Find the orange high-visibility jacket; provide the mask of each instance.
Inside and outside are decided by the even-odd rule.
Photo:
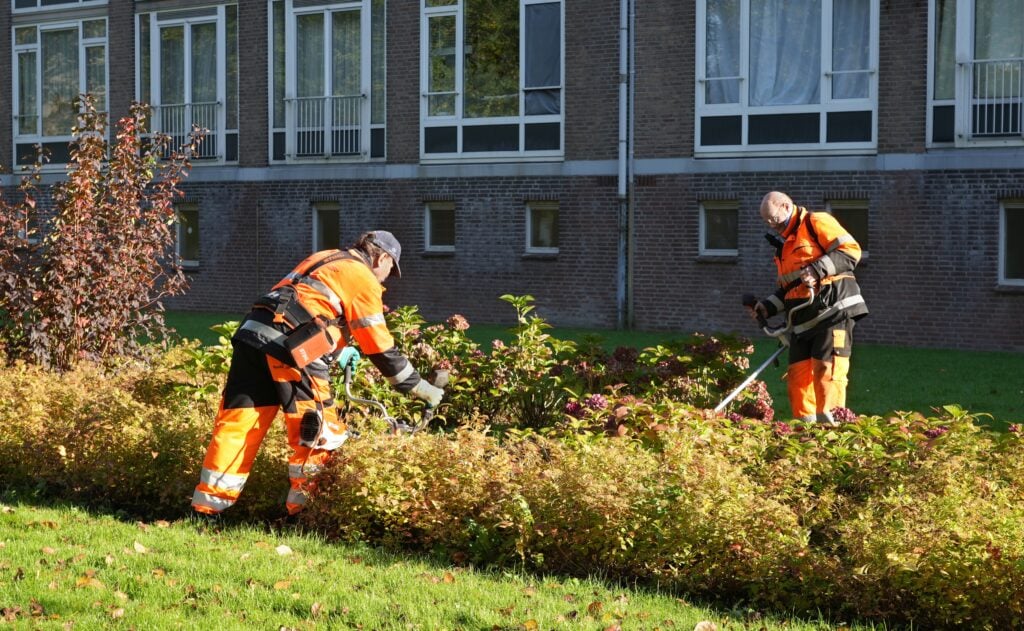
[[[867,315],[868,311],[853,272],[861,257],[861,248],[854,238],[827,212],[812,213],[798,206],[781,236],[784,241],[775,258],[778,274],[779,290],[761,302],[765,305],[769,317],[781,311],[786,311],[806,301],[810,291],[800,280],[801,269],[809,266],[818,277],[818,294],[811,306],[794,313],[793,330],[796,335],[810,330],[819,324],[832,324],[847,317],[859,319]]]

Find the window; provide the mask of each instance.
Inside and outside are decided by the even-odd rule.
[[[319,251],[340,248],[340,205],[335,202],[314,202],[313,207],[314,219],[313,223],[314,229],[313,239],[314,251]]]
[[[699,237],[700,241],[699,254],[710,256],[738,256],[738,203],[734,201],[707,201],[700,204],[699,227]]]
[[[96,110],[105,113],[107,106],[106,19],[85,20],[14,27],[13,103],[15,159],[18,164],[31,164],[35,158],[35,145],[40,144],[50,152],[52,163],[66,163],[69,158],[68,142],[72,139],[72,129],[76,124],[80,93],[89,93],[94,97]]]
[[[869,223],[868,202],[864,200],[834,200],[827,202],[826,208],[853,237],[861,247],[862,253],[862,258],[867,258],[869,246]]]
[[[526,217],[527,253],[540,254],[557,254],[559,246],[559,205],[557,201],[528,202]]]
[[[425,221],[424,225],[425,241],[425,250],[429,252],[451,252],[455,250],[455,203],[450,201],[439,201],[435,202],[428,202],[425,206]]]
[[[234,163],[238,158],[238,75],[237,8],[235,4],[184,11],[155,12],[139,15],[139,99],[153,106],[153,129],[171,136],[174,148],[190,142],[193,124],[206,132],[193,159]]]
[[[561,0],[423,0],[421,35],[421,119],[423,124],[420,155],[425,159],[448,160],[459,157],[520,159],[524,157],[562,157],[563,113],[563,8]]]
[[[65,8],[71,6],[82,6],[103,5],[107,5],[107,0],[13,0],[13,7],[15,12],[35,10],[40,8],[47,9],[54,9]]]
[[[999,283],[1009,285],[1024,286],[1024,200],[1003,201],[1001,206],[999,254]]]
[[[697,4],[697,53],[696,154],[710,155],[763,153],[776,155],[781,151],[809,153],[872,153],[876,147],[879,0],[699,0]]]
[[[327,0],[273,0],[271,8],[271,148],[272,159],[276,161],[327,159],[361,160],[384,157],[385,132],[385,0],[361,0],[346,2],[331,2]]]
[[[1020,145],[1024,140],[1024,124],[1021,119],[1024,99],[1024,0],[930,0],[929,142],[933,144],[978,145]]]
[[[191,203],[181,203],[176,206],[178,223],[177,228],[177,254],[182,267],[191,268],[198,267],[200,260],[200,233],[198,205]]]

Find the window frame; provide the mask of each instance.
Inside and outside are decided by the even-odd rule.
[[[44,32],[77,29],[78,35],[77,47],[78,55],[78,94],[85,93],[88,85],[88,49],[103,46],[105,108],[97,113],[106,113],[110,106],[109,45],[109,19],[105,16],[85,16],[77,18],[11,24],[11,72],[12,87],[11,98],[13,164],[22,165],[27,163],[19,160],[19,145],[52,144],[68,144],[74,137],[69,128],[66,134],[50,135],[44,134],[43,69],[42,37]],[[35,56],[35,66],[36,134],[21,134],[21,103],[19,54],[33,52]],[[103,21],[105,34],[101,37],[85,37],[85,22]],[[17,30],[33,27],[37,31],[34,44],[17,44]],[[64,162],[55,159],[44,166],[44,170],[63,170]],[[109,128],[105,135],[109,139]]]
[[[386,109],[382,111],[383,121],[373,121],[374,89],[374,0],[328,0],[308,6],[294,7],[294,0],[268,0],[268,126],[269,130],[268,153],[271,164],[322,162],[358,162],[381,161],[385,159],[385,148],[381,146],[379,155],[373,155],[374,131],[382,134],[386,128]],[[296,122],[297,76],[296,18],[303,15],[324,14],[324,92],[330,92],[332,70],[330,33],[332,14],[345,11],[360,11],[360,65],[359,151],[355,153],[339,153],[299,155],[297,148],[298,127]],[[276,61],[274,39],[275,22],[274,7],[277,1],[283,3],[284,66],[283,107],[284,127],[277,126],[275,120],[276,97],[275,66]],[[284,133],[283,159],[275,157],[275,137]],[[381,37],[386,39],[386,18],[382,16]],[[380,98],[384,100],[386,108],[386,95],[381,93]],[[386,84],[386,62],[383,69]]]
[[[861,210],[865,213],[866,225],[868,233],[868,243],[861,243],[859,239],[858,243],[861,247],[861,260],[869,259],[869,250],[867,246],[870,242],[871,231],[870,210],[870,205],[868,200],[864,199],[835,199],[833,200],[826,200],[825,208],[825,212],[834,215],[833,210],[837,208],[841,210]],[[848,226],[842,226],[849,231]]]
[[[970,106],[973,99],[971,92],[971,68],[975,62],[974,41],[976,0],[956,0],[956,11],[954,43],[954,93],[952,98],[939,99],[935,97],[936,82],[935,69],[938,52],[937,32],[938,0],[929,0],[928,20],[927,69],[926,147],[933,148],[956,147],[999,147],[1024,145],[1024,124],[1019,136],[977,137],[970,132],[973,112]],[[953,141],[934,141],[936,108],[953,106]],[[1019,98],[1018,107],[1024,109],[1024,93]],[[1017,71],[1024,74],[1024,60],[1021,60]]]
[[[734,258],[739,256],[739,202],[735,200],[706,200],[699,203],[698,222],[698,255],[704,257],[730,257]],[[732,249],[712,248],[707,248],[707,212],[709,210],[726,210],[733,211],[736,215],[736,247]]]
[[[36,6],[32,7],[17,7],[17,0],[11,0],[11,10],[12,14],[38,13],[52,11],[57,11],[90,7],[97,6],[106,6],[109,0],[66,0],[60,4],[44,6],[40,6],[40,0],[34,0]]]
[[[424,203],[424,251],[432,253],[454,253],[456,250],[457,232],[456,217],[456,205],[454,201],[430,201]],[[431,235],[432,215],[435,210],[440,210],[451,211],[453,218],[453,225],[452,244],[436,244],[431,241]]]
[[[199,204],[194,202],[181,202],[175,205],[176,224],[175,241],[175,252],[179,265],[184,269],[197,269],[201,264],[202,245],[200,227],[200,211]],[[196,243],[196,248],[200,258],[192,259],[185,259],[182,252],[185,239],[183,232],[185,225],[183,218],[183,212],[194,213],[195,217]]]
[[[556,200],[532,200],[525,203],[525,253],[532,255],[558,255],[560,250],[560,231],[561,212],[560,203]],[[555,210],[556,245],[551,247],[533,245],[533,215],[535,210]]]
[[[227,7],[234,6],[236,13],[236,48],[237,44],[237,3],[220,4],[189,10],[153,11],[136,14],[136,47],[139,52],[136,56],[136,98],[142,102],[145,92],[143,84],[142,59],[142,20],[148,20],[149,49],[149,101],[153,108],[151,126],[153,132],[167,133],[177,137],[182,135],[163,129],[160,109],[167,106],[163,103],[161,82],[163,69],[161,45],[161,29],[179,27],[183,29],[183,80],[185,96],[185,103],[172,105],[191,107],[197,105],[192,97],[192,48],[190,44],[194,26],[215,24],[217,64],[215,81],[216,85],[216,130],[214,134],[214,155],[205,155],[211,142],[204,140],[200,145],[198,154],[190,156],[193,165],[238,163],[240,137],[238,128],[228,129],[228,36]],[[234,159],[228,160],[228,137],[233,135],[235,144]],[[235,106],[240,109],[240,94],[235,94]],[[240,124],[238,111],[235,116],[236,125]],[[239,68],[235,68],[236,76],[240,79]],[[237,90],[241,81],[236,81]]]
[[[565,0],[519,0],[519,42],[518,115],[501,117],[467,118],[463,116],[463,98],[465,50],[464,0],[453,0],[451,5],[428,7],[427,0],[420,0],[420,108],[419,139],[420,159],[422,163],[539,161],[562,160],[565,155],[565,61],[566,51]],[[526,55],[522,54],[525,49],[526,31],[523,27],[526,6],[556,3],[559,7],[559,85],[526,87]],[[455,103],[454,114],[447,116],[429,116],[430,96],[449,92],[430,93],[430,68],[429,30],[431,18],[455,16]],[[518,151],[477,151],[467,152],[463,150],[464,132],[467,127],[518,125]],[[528,124],[543,124],[556,122],[559,126],[559,149],[526,150],[526,128]],[[550,89],[559,91],[559,113],[526,115],[526,91]],[[426,129],[456,127],[456,152],[426,152]]]
[[[1006,231],[1006,216],[1008,211],[1018,212],[1024,214],[1024,199],[1008,199],[1000,201],[998,257],[998,285],[1007,287],[1024,288],[1024,276],[1011,278],[1006,277],[1006,256],[1009,236]],[[1020,235],[1023,243],[1024,235]]]
[[[338,232],[337,237],[339,249],[341,246],[341,204],[336,201],[320,200],[311,203],[312,219],[312,251],[315,252],[327,249],[332,249],[325,246],[321,247],[322,236],[320,229],[321,222],[320,219],[322,213],[332,212],[337,215]]]
[[[821,66],[820,103],[793,105],[749,106],[750,0],[741,0],[739,48],[739,103],[719,104],[706,104],[706,79],[707,0],[698,0],[696,8],[695,102],[694,157],[737,157],[795,155],[872,155],[878,151],[878,101],[880,0],[870,0],[870,23],[868,69],[855,71],[834,71],[832,65],[832,2],[822,2]],[[748,144],[749,120],[752,115],[775,115],[780,114],[818,114],[818,143]],[[828,114],[871,111],[871,141],[841,141],[827,142]],[[702,117],[741,116],[741,144],[702,146]],[[868,97],[859,99],[833,99],[831,87],[833,75],[848,72],[868,73]]]

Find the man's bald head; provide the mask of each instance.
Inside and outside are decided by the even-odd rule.
[[[760,214],[763,220],[771,227],[775,230],[781,232],[785,227],[793,211],[794,207],[792,199],[787,195],[781,192],[773,191],[768,193],[763,197],[760,208]]]

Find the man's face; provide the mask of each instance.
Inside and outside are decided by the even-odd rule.
[[[785,230],[792,213],[792,208],[790,203],[786,202],[768,202],[761,210],[761,214],[762,218],[771,229],[779,233]]]
[[[375,263],[372,269],[374,275],[381,284],[390,276],[394,263],[392,257],[387,254],[380,254],[376,259]]]

